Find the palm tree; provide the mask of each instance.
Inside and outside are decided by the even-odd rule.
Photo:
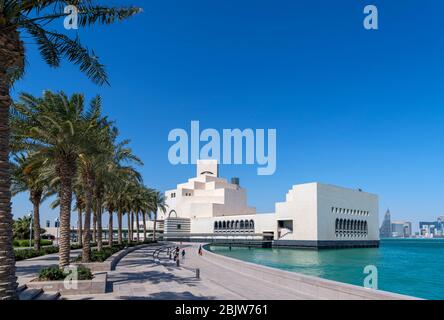
[[[15,261],[12,243],[12,225],[9,156],[9,129],[8,118],[11,102],[10,89],[14,82],[23,75],[25,63],[25,52],[22,37],[26,34],[35,40],[42,56],[46,63],[53,67],[58,67],[62,58],[66,58],[80,67],[80,70],[96,83],[101,84],[108,82],[106,72],[93,52],[88,51],[81,43],[79,38],[72,39],[59,32],[47,30],[46,26],[52,21],[65,18],[64,6],[74,4],[78,7],[79,25],[83,27],[98,24],[109,24],[126,19],[140,12],[141,8],[110,8],[99,4],[95,5],[93,0],[75,1],[50,0],[46,1],[38,0],[19,1],[15,0],[0,0],[0,235],[0,270],[0,299],[17,299],[17,283],[15,273]],[[70,200],[70,196],[63,194],[63,204],[65,208]],[[65,174],[62,183],[66,186],[70,184]],[[72,163],[67,163],[63,171],[68,172]],[[63,263],[67,263],[66,252],[63,253]]]
[[[70,224],[73,184],[78,166],[78,160],[89,138],[94,132],[97,113],[93,110],[84,111],[84,99],[82,95],[76,94],[69,98],[63,93],[54,94],[46,90],[42,98],[36,98],[30,95],[22,94],[18,103],[14,105],[14,112],[11,120],[13,131],[13,137],[23,145],[34,152],[33,157],[40,159],[45,159],[45,165],[53,169],[58,182],[58,191],[60,207],[60,240],[59,265],[63,267],[69,264],[70,240]]]
[[[78,215],[77,226],[77,234],[78,242],[80,246],[83,246],[83,212],[85,209],[84,193],[81,182],[80,182],[78,178],[74,183],[74,193],[76,200],[75,210],[76,208],[77,210]]]
[[[31,217],[29,216],[24,216],[22,217],[17,219],[13,224],[13,235],[14,239],[25,239],[29,238],[30,227],[31,221]]]
[[[156,230],[157,218],[157,214],[159,210],[165,213],[167,206],[165,202],[165,198],[163,194],[159,191],[156,191],[152,193],[151,198],[152,210],[154,215],[153,230],[153,241],[156,241]]]
[[[90,111],[85,115],[83,123],[85,130],[89,131],[89,134],[84,136],[84,138],[81,142],[80,152],[78,159],[79,172],[82,178],[85,201],[85,220],[82,258],[82,262],[90,262],[90,228],[91,210],[94,209],[94,228],[93,241],[96,242],[96,232],[95,223],[97,220],[99,226],[98,235],[99,235],[97,243],[99,252],[102,248],[102,244],[101,211],[102,207],[101,200],[101,186],[98,180],[99,167],[106,165],[103,160],[106,156],[107,151],[111,142],[109,137],[110,131],[109,124],[101,114],[101,98],[98,96],[90,102]]]
[[[40,203],[50,194],[45,182],[40,178],[39,169],[42,165],[42,161],[37,161],[33,163],[29,161],[30,159],[29,155],[21,154],[16,154],[12,163],[11,162],[12,170],[12,195],[15,195],[19,193],[29,191],[30,198],[29,198],[33,206],[33,224],[34,248],[36,251],[40,251],[41,230],[40,225]]]

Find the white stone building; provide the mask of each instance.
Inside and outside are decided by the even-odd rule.
[[[201,241],[203,240],[239,242],[251,240],[267,241],[274,246],[309,247],[315,248],[334,247],[379,246],[378,218],[378,196],[367,192],[318,183],[310,183],[295,185],[287,193],[285,201],[276,203],[274,213],[256,213],[256,209],[248,206],[246,191],[239,184],[239,178],[233,178],[231,183],[219,177],[218,163],[213,160],[199,160],[197,166],[197,175],[186,182],[178,185],[176,189],[166,191],[167,213],[158,212],[158,219],[165,222],[164,236],[174,239]]]

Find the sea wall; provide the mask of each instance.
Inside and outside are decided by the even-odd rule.
[[[239,273],[243,273],[246,276],[258,278],[268,282],[277,284],[292,291],[296,291],[302,295],[312,299],[335,300],[414,300],[419,299],[414,297],[361,287],[320,278],[305,275],[298,273],[281,270],[239,260],[213,253],[204,246],[205,252],[203,258],[210,262],[219,264],[232,269]]]

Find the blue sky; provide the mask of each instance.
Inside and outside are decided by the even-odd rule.
[[[273,212],[275,202],[284,200],[285,194],[293,184],[316,181],[362,189],[380,195],[380,217],[388,207],[392,210],[392,219],[409,219],[416,227],[419,220],[431,220],[444,213],[443,202],[444,185],[443,162],[444,43],[442,14],[444,4],[436,0],[373,1],[277,0],[188,0],[123,1],[111,0],[110,4],[134,4],[145,8],[141,15],[117,25],[79,30],[82,42],[93,48],[109,71],[111,87],[97,87],[67,61],[58,69],[51,69],[42,62],[33,44],[27,42],[27,75],[15,85],[14,96],[21,91],[39,94],[46,89],[85,93],[88,98],[100,93],[104,102],[104,111],[116,120],[123,137],[131,139],[133,148],[146,164],[141,170],[146,184],[161,190],[170,189],[194,175],[194,166],[171,166],[167,157],[171,143],[167,139],[170,130],[176,128],[189,129],[191,120],[199,120],[201,128],[254,128],[277,128],[277,170],[273,176],[256,176],[256,166],[221,166],[222,177],[240,176],[241,183],[248,191],[249,203],[261,212]],[[379,31],[368,31],[363,28],[363,7],[368,4],[376,4],[379,10]],[[13,214],[20,216],[32,209],[24,194],[13,198]],[[55,218],[58,213],[50,210],[45,203],[42,208],[42,221]],[[65,31],[69,35],[76,31]]]

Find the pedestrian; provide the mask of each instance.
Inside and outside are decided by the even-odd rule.
[[[182,259],[186,258],[185,257],[185,251],[186,250],[182,249]]]
[[[198,251],[198,253],[201,257],[202,255],[202,246],[200,245]]]

